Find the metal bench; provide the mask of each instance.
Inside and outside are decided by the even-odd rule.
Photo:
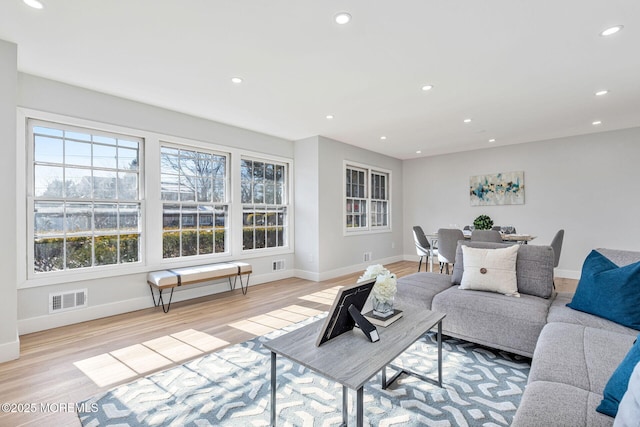
[[[147,279],[155,307],[162,305],[162,309],[166,313],[169,311],[174,289],[181,286],[214,280],[228,278],[229,282],[230,290],[234,290],[238,279],[240,279],[240,285],[243,295],[247,293],[252,266],[244,262],[229,262],[225,263],[220,263],[156,271],[147,273]],[[171,288],[168,304],[167,302],[166,306],[163,298],[163,290]],[[158,290],[159,299],[156,300],[153,288]],[[243,282],[242,274],[247,274],[246,283]],[[233,283],[230,279],[234,277]]]

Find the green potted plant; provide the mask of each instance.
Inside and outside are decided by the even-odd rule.
[[[492,220],[489,216],[485,215],[479,215],[473,222],[474,228],[478,230],[487,230],[491,229],[493,225],[493,221]]]

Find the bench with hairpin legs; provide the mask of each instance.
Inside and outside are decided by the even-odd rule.
[[[250,275],[252,272],[252,268],[250,264],[242,262],[229,262],[163,270],[147,273],[147,279],[155,307],[161,306],[165,313],[169,312],[174,289],[186,285],[226,278],[229,280],[230,290],[234,290],[238,279],[240,280],[240,286],[243,294],[246,295],[248,288]],[[163,290],[171,289],[169,300],[166,304],[163,298]],[[158,291],[158,299],[156,300],[154,292],[155,287]],[[242,275],[246,275],[246,283],[243,282]]]

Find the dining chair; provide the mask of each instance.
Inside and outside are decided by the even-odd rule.
[[[419,261],[418,272],[420,272],[422,262],[424,257],[426,257],[425,262],[425,272],[426,270],[426,262],[430,260],[430,271],[433,272],[433,261],[434,257],[438,255],[438,249],[434,247],[435,245],[431,245],[423,230],[421,226],[414,226],[413,229],[414,242],[416,247],[417,254],[420,258]]]
[[[438,230],[438,258],[440,266],[440,273],[442,273],[444,267],[446,266],[446,274],[449,274],[449,264],[455,265],[455,261],[458,240],[464,240],[464,236],[462,230],[458,229],[446,229],[442,228]]]
[[[491,230],[494,230],[499,232],[503,229],[502,228],[501,226],[494,226],[496,225],[492,226]]]
[[[550,244],[554,251],[554,267],[558,267],[559,263],[559,260],[563,242],[564,233],[564,229],[560,229],[556,234]]]
[[[471,241],[495,242],[499,243],[503,242],[500,232],[493,230],[474,230],[471,235]]]

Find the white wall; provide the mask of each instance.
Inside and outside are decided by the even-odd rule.
[[[318,136],[295,142],[295,178],[294,182],[295,190],[295,245],[296,249],[295,254],[296,276],[311,280],[319,280],[319,260],[320,256],[319,247],[319,238],[320,234],[319,223],[320,210],[319,201],[319,164],[318,153],[319,147]]]
[[[8,140],[13,141],[12,146],[15,150],[16,104],[21,108],[51,113],[170,136],[280,157],[294,158],[294,142],[167,110],[26,74],[19,74],[10,85],[12,90],[17,89],[17,100],[10,102],[11,115],[0,115],[3,132],[10,129],[14,132]],[[21,334],[153,306],[146,280],[146,270],[153,270],[154,265],[140,271],[115,277],[100,278],[72,281],[52,285],[31,287],[27,282],[24,272],[18,274],[17,310],[18,328]],[[246,259],[253,265],[252,284],[294,276],[293,248],[289,253],[267,255]],[[48,310],[49,293],[60,292],[88,288],[88,308],[49,315]],[[176,301],[227,290],[229,285],[224,281],[211,285],[192,285],[173,294]],[[13,182],[17,179],[24,182],[24,162],[17,162],[22,165],[16,170],[14,156],[2,156],[2,162],[7,162],[8,168],[2,168],[2,173],[11,173]],[[3,250],[8,254],[3,261],[15,264],[16,244],[7,244]],[[6,220],[5,224],[15,224],[18,229],[25,229],[25,214],[16,222],[15,216]],[[272,261],[285,259],[286,271],[272,272]],[[11,285],[15,296],[15,281],[5,280],[1,286]],[[19,252],[24,266],[26,249]],[[15,301],[7,307],[15,313],[16,307]],[[23,160],[26,147],[19,146]],[[1,310],[2,315],[11,315],[11,311]],[[14,58],[13,65],[15,74],[16,63]],[[25,243],[26,236],[19,236]],[[3,270],[3,279],[8,278]]]
[[[0,222],[3,226],[2,245],[0,245],[0,271],[2,275],[0,282],[0,362],[17,358],[19,354],[19,340],[17,332],[17,311],[16,307],[17,293],[16,289],[17,273],[16,267],[17,261],[15,248],[17,240],[14,224],[16,223],[16,188],[16,114],[17,50],[17,45],[0,40],[0,144],[2,151],[0,158],[0,182],[2,182],[1,193],[5,208],[0,211]]]
[[[561,277],[578,278],[583,260],[591,249],[599,247],[640,250],[640,199],[637,194],[640,181],[640,128],[607,132],[417,159],[404,162],[404,254],[415,254],[410,226],[421,225],[427,233],[452,224],[469,225],[479,214],[488,214],[496,225],[514,225],[518,231],[538,236],[532,244],[549,244],[558,229],[565,228],[565,236],[559,266],[555,273]],[[525,171],[525,205],[471,207],[469,199],[469,176],[510,171]]]
[[[368,265],[376,262],[387,263],[402,259],[403,249],[402,243],[403,237],[403,164],[400,160],[323,137],[318,137],[319,147],[319,197],[320,215],[319,219],[320,235],[319,243],[320,251],[320,270],[322,280],[362,269]],[[343,187],[344,164],[345,160],[391,170],[392,206],[391,231],[365,235],[344,236],[343,229],[344,216],[343,207],[344,192]],[[372,252],[372,262],[363,262],[363,252]]]

